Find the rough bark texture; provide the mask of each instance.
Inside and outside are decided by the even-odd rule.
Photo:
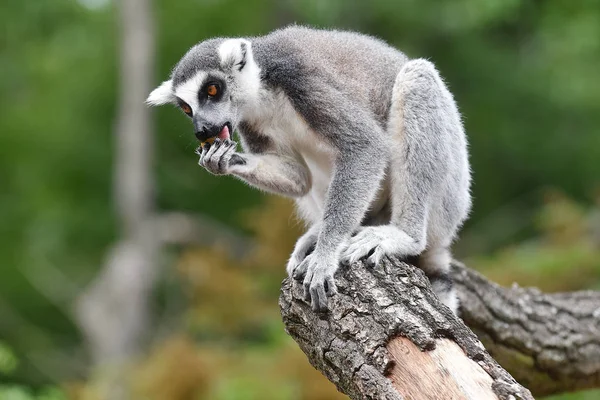
[[[561,392],[600,387],[600,292],[585,291],[568,293],[545,294],[534,288],[503,288],[488,281],[477,273],[455,262],[453,273],[461,302],[461,315],[465,322],[478,336],[492,356],[520,382],[536,395],[546,395]]]
[[[533,399],[529,391],[517,383],[486,351],[476,336],[448,308],[441,304],[431,290],[428,280],[421,270],[398,260],[386,260],[375,268],[368,268],[361,262],[340,269],[336,276],[339,294],[330,299],[330,313],[317,315],[302,298],[302,284],[285,279],[279,300],[284,323],[288,332],[307,355],[312,365],[319,370],[343,392],[353,399],[389,400],[394,399]]]

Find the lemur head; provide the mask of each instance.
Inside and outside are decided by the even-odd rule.
[[[228,139],[240,121],[245,108],[256,100],[260,86],[260,70],[253,57],[251,43],[244,39],[211,39],[195,45],[186,53],[173,70],[170,79],[164,82],[151,93],[146,101],[150,105],[174,104],[179,106],[183,112],[192,119],[196,137],[202,142],[214,138]]]

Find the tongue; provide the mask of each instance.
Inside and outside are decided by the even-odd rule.
[[[219,139],[224,140],[230,139],[230,134],[229,129],[227,125],[225,125],[221,131],[218,136]]]

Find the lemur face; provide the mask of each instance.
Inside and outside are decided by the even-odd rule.
[[[211,39],[196,45],[187,52],[174,69],[170,80],[164,82],[150,94],[147,100],[148,105],[176,104],[188,116],[192,119],[195,135],[200,142],[211,141],[217,138],[229,140],[233,131],[241,120],[245,106],[257,98],[260,85],[260,71],[252,56],[251,43],[243,39]]]
[[[203,142],[218,137],[222,139],[229,139],[232,131],[233,124],[237,122],[237,113],[232,101],[234,88],[232,80],[228,75],[218,70],[205,71],[201,70],[193,76],[176,86],[174,90],[177,104],[184,113],[192,119],[195,135],[199,141]]]

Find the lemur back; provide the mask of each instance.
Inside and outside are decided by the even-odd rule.
[[[341,260],[351,263],[361,258],[375,265],[386,255],[421,256],[420,266],[427,272],[440,299],[456,312],[457,304],[448,273],[450,258],[449,247],[470,208],[470,182],[466,138],[455,102],[432,63],[422,59],[411,60],[399,51],[377,39],[356,33],[289,27],[261,37],[232,39],[210,39],[192,48],[175,67],[171,77],[152,93],[147,101],[152,104],[177,103],[192,119],[197,137],[203,144],[199,152],[201,165],[213,174],[234,176],[259,189],[294,198],[309,229],[298,241],[288,263],[287,273],[303,282],[306,296],[315,310],[326,310],[328,297],[336,294],[334,274]],[[240,152],[230,137],[234,130],[238,131],[244,152]]]
[[[323,84],[327,84],[339,94],[347,97],[360,106],[371,111],[383,128],[386,122],[391,99],[391,91],[400,68],[409,60],[404,54],[379,39],[356,33],[308,29],[303,27],[290,27],[257,39],[253,50],[258,63],[264,66],[265,80],[275,87],[284,87],[291,92],[299,93],[303,91],[302,78],[315,77]],[[334,109],[340,105],[334,99],[324,99]]]

